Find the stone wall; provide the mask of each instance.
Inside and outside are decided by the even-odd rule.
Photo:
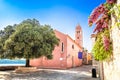
[[[120,80],[120,31],[116,26],[112,31],[113,46],[113,60],[109,62],[103,62],[104,70],[104,80]]]
[[[104,74],[104,80],[120,80],[120,29],[118,27],[114,27],[111,32],[111,38],[113,41],[113,60],[109,62],[103,62]],[[112,24],[113,26],[115,22],[115,18],[113,16],[112,20]],[[120,3],[120,0],[118,0],[117,4],[118,3]]]

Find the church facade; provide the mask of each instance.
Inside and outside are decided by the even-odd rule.
[[[82,58],[83,57],[79,58],[79,52],[82,52],[83,42],[82,30],[80,26],[81,25],[77,25],[75,31],[75,40],[74,40],[68,35],[61,32],[57,30],[54,30],[56,37],[59,38],[60,41],[58,46],[56,46],[52,53],[53,55],[53,59],[50,60],[45,57],[43,57],[35,59],[30,60],[30,64],[31,66],[35,66],[39,68],[54,68],[65,69],[73,67],[76,67],[82,65]]]

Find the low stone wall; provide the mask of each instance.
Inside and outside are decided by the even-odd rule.
[[[14,70],[19,66],[0,66],[0,71],[13,70]]]
[[[26,73],[31,72],[38,71],[37,68],[38,67],[19,67],[14,71],[17,73]]]

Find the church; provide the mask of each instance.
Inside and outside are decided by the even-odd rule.
[[[67,34],[65,34],[57,30],[54,30],[56,37],[59,38],[60,41],[58,46],[55,47],[52,53],[53,55],[53,59],[50,60],[45,57],[42,57],[35,59],[30,60],[30,65],[33,66],[40,68],[50,68],[65,69],[75,67],[82,65],[82,56],[83,40],[82,29],[80,25],[78,24],[75,29],[75,40],[74,40]]]

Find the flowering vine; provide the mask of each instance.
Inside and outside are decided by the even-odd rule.
[[[92,50],[95,58],[97,60],[105,60],[111,57],[112,53],[112,41],[110,39],[109,25],[111,20],[111,10],[116,2],[116,0],[106,0],[106,3],[102,4],[101,4],[96,8],[94,9],[89,18],[88,21],[89,26],[93,26],[91,25],[95,24],[95,28],[93,32],[96,33],[96,40],[94,46]]]

